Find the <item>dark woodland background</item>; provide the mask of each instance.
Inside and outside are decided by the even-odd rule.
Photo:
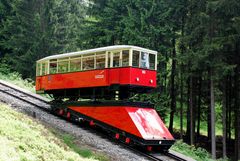
[[[216,154],[214,147],[216,142],[214,126],[220,125],[222,133],[220,137],[221,147],[220,157],[233,156],[235,160],[240,159],[240,35],[240,0],[234,0],[127,0],[32,0],[0,0],[0,72],[5,73],[16,71],[26,78],[35,79],[35,61],[46,56],[63,53],[118,44],[134,45],[158,51],[158,87],[153,94],[138,96],[142,100],[149,100],[154,103],[161,117],[169,120],[168,126],[170,131],[176,133],[189,144],[198,146],[202,139],[201,131],[202,123],[206,122],[207,133],[206,137],[214,159]],[[179,122],[179,129],[174,129],[175,122]],[[211,141],[213,146],[211,149]]]

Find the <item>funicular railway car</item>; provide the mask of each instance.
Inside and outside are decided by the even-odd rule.
[[[114,92],[118,92],[120,99],[129,97],[130,92],[149,92],[156,87],[156,72],[157,52],[139,47],[123,45],[116,46],[112,46],[76,52],[50,56],[37,61],[37,68],[36,89],[37,93],[42,93],[53,94],[54,98],[61,97],[74,99],[83,98],[92,98],[93,94],[97,98],[102,98],[108,96],[110,100],[115,94]]]
[[[133,102],[128,99],[133,95],[139,93],[150,93],[156,86],[157,52],[155,51],[139,47],[126,45],[118,45],[82,51],[50,56],[37,61],[36,76],[36,92],[48,94],[52,95],[56,101],[54,103],[52,107],[54,112],[71,119],[79,119],[87,121],[92,125],[97,125],[108,131],[114,135],[116,139],[124,139],[126,143],[132,143],[146,147],[149,150],[157,148],[168,149],[174,143],[174,139],[151,104],[147,103]],[[86,98],[93,101],[81,101]]]

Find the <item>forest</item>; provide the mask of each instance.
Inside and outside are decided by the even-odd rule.
[[[152,102],[159,113],[165,120],[170,131],[176,134],[176,136],[191,145],[202,146],[210,151],[213,159],[217,157],[229,157],[235,160],[240,160],[240,0],[234,0],[137,0],[18,0],[0,0],[0,73],[17,71],[24,78],[35,79],[36,65],[36,60],[51,55],[113,45],[134,45],[158,51],[158,86],[152,95],[140,95],[138,99]],[[202,132],[205,124],[207,133]],[[220,135],[217,135],[217,130],[220,130]],[[203,141],[206,145],[200,145]]]

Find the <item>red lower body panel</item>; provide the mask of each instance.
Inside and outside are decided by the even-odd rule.
[[[160,118],[155,110],[151,108],[145,108],[122,106],[108,106],[104,107],[84,106],[85,107],[70,106],[69,108],[74,111],[104,123],[115,128],[116,128],[145,140],[174,140],[173,136],[170,133]]]
[[[144,69],[128,67],[125,67],[121,68],[110,68],[95,70],[84,71],[78,72],[66,73],[50,74],[42,76],[37,76],[36,79],[36,91],[40,91],[41,90],[46,91],[50,90],[71,89],[88,88],[105,87],[110,86],[115,84],[122,85],[130,85],[147,87],[154,88],[156,87],[156,71]]]

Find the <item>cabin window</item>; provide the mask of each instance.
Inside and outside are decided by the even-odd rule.
[[[47,61],[46,63],[45,61],[46,71],[45,69],[45,74],[49,74],[49,61]]]
[[[155,54],[149,54],[149,55],[150,69],[155,70],[155,60],[156,62],[155,58],[156,60],[155,56],[156,58]]]
[[[81,71],[81,58],[79,57],[71,60],[70,61],[70,71],[72,72],[77,71]]]
[[[69,61],[62,61],[62,60],[58,62],[57,65],[58,69],[58,73],[63,73],[68,72],[68,65]]]
[[[117,52],[113,53],[113,67],[119,67],[120,65],[120,52]]]
[[[88,54],[90,55],[84,55],[82,59],[83,70],[89,70],[94,69],[94,55],[92,54]]]
[[[140,66],[142,68],[150,69],[149,68],[150,65],[149,64],[149,54],[146,52],[141,52]]]
[[[46,63],[44,63],[46,62],[42,63],[42,74],[40,75],[46,75]]]
[[[41,73],[41,63],[37,63],[37,68],[36,72],[37,70],[36,75],[39,76],[41,75],[40,71]]]
[[[123,50],[122,53],[122,66],[129,66],[129,50]]]
[[[105,54],[101,54],[101,55],[97,53],[96,56],[96,69],[100,69],[105,68]]]
[[[52,59],[54,60],[50,60],[50,64],[49,71],[50,74],[54,74],[57,73],[57,59]]]
[[[140,52],[138,51],[133,50],[132,62],[132,66],[135,67],[139,67],[139,58]]]
[[[111,52],[108,52],[108,66],[110,69],[111,65]]]

